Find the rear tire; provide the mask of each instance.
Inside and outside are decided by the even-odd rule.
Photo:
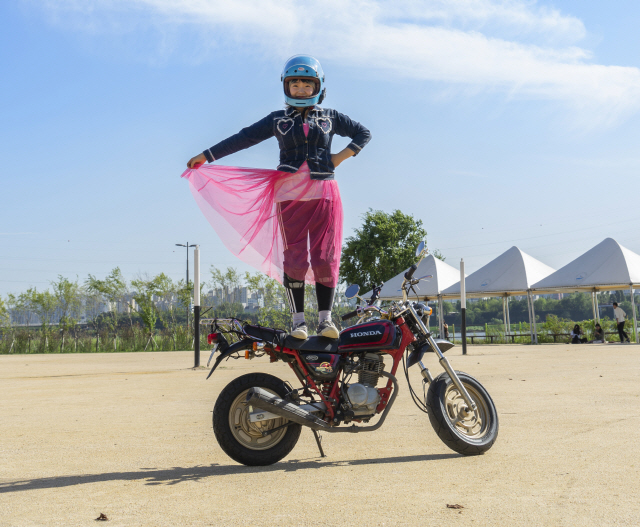
[[[301,425],[292,422],[288,427],[277,430],[272,434],[263,437],[262,432],[279,427],[288,422],[283,418],[253,423],[249,421],[249,408],[245,402],[248,391],[254,387],[260,387],[284,398],[288,391],[283,381],[273,376],[263,373],[251,373],[237,378],[225,387],[216,401],[213,412],[213,429],[217,440],[224,452],[235,461],[248,466],[261,466],[274,464],[288,455],[297,443],[301,432]]]
[[[427,394],[427,408],[430,421],[437,434],[446,445],[453,450],[464,455],[479,455],[490,449],[497,439],[499,425],[497,412],[494,404],[490,396],[483,386],[474,378],[464,372],[455,372],[477,406],[476,412],[465,416],[459,409],[466,407],[461,395],[451,380],[448,374],[444,373],[435,378],[429,387]]]

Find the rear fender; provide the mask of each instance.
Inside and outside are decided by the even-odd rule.
[[[210,377],[221,362],[226,359],[233,354],[240,351],[252,348],[255,340],[249,339],[244,339],[240,341],[231,345],[225,349],[220,351],[210,372],[206,379]]]
[[[409,356],[407,360],[407,368],[411,367],[421,361],[423,357],[426,352],[434,352],[434,351],[428,341],[422,345],[418,349],[414,349]],[[443,354],[454,346],[454,344],[444,339],[434,339],[438,347]]]

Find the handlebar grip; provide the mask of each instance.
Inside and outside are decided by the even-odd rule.
[[[344,315],[341,317],[342,321],[345,321],[352,318],[356,317],[358,315],[358,311],[357,309],[353,311]]]
[[[404,274],[405,279],[410,280],[417,269],[417,265],[415,264],[413,264],[409,270]]]

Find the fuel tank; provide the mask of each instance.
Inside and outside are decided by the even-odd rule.
[[[376,320],[347,328],[341,332],[338,347],[339,351],[375,351],[391,349],[395,349],[399,346],[401,338],[401,331],[397,329],[393,322],[385,320]]]

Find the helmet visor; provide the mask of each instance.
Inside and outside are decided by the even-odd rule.
[[[284,90],[287,97],[298,100],[304,100],[313,98],[319,94],[320,88],[320,83],[319,79],[310,77],[289,77],[284,79]]]

